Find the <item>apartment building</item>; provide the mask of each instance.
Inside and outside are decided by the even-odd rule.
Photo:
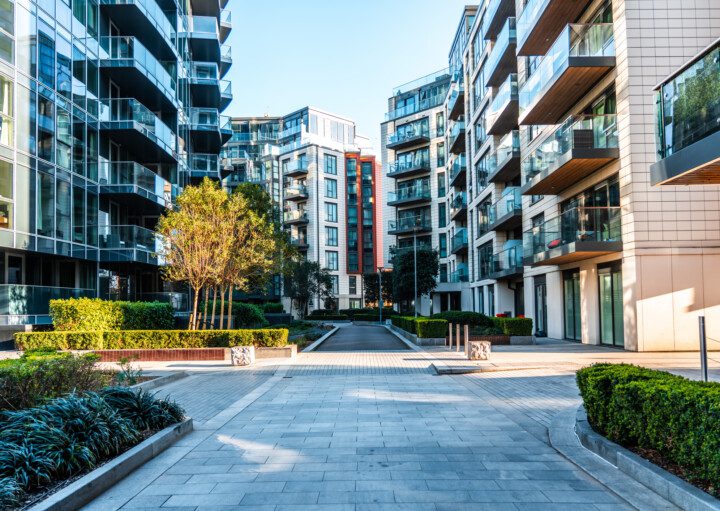
[[[283,226],[290,231],[292,242],[307,260],[318,262],[320,266],[329,270],[333,279],[334,305],[322,303],[318,297],[311,305],[311,310],[331,306],[342,308],[358,308],[363,306],[363,273],[376,273],[382,250],[381,212],[378,207],[380,169],[375,157],[369,150],[369,140],[357,135],[354,121],[310,107],[306,107],[282,117],[282,128],[278,136],[279,152],[278,161],[282,184],[281,197]]]
[[[218,153],[230,134],[228,120],[219,114],[231,100],[230,84],[222,79],[231,64],[230,49],[223,44],[232,28],[225,1],[192,0],[185,4],[156,0],[85,2],[34,2],[3,3],[0,30],[0,188],[0,324],[46,323],[49,299],[76,296],[170,300],[181,308],[183,295],[175,293],[160,277],[159,241],[153,232],[157,219],[184,185],[201,176],[221,177]]]
[[[708,315],[709,337],[717,313],[713,296],[720,273],[716,270],[720,235],[720,191],[714,185],[699,189],[678,187],[664,173],[665,186],[651,187],[649,167],[655,160],[655,85],[715,40],[720,32],[720,6],[699,0],[666,5],[622,1],[490,0],[477,6],[470,28],[468,7],[463,12],[455,40],[464,39],[462,77],[450,87],[445,110],[454,109],[453,90],[465,89],[466,177],[454,191],[466,193],[468,239],[468,282],[460,284],[461,307],[491,314],[504,313],[533,317],[537,335],[641,351],[695,350],[697,343],[697,314]],[[433,311],[448,308],[444,302],[433,302]],[[696,127],[687,125],[687,134]]]

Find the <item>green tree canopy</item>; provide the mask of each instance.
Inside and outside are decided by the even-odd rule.
[[[395,302],[409,302],[415,300],[414,279],[415,272],[414,253],[413,248],[391,248],[391,260],[393,268],[393,297]],[[417,249],[417,292],[418,298],[433,291],[437,285],[436,277],[439,271],[439,256],[436,250],[420,245]]]
[[[332,290],[332,279],[328,270],[320,267],[319,263],[305,260],[296,260],[288,261],[284,268],[285,283],[284,290],[285,295],[291,299],[293,306],[297,308],[302,318],[306,317],[308,310],[308,305],[313,298],[319,297],[322,304],[333,299]]]

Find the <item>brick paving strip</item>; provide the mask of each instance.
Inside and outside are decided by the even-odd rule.
[[[94,510],[137,509],[227,510],[234,509],[275,510],[460,510],[464,509],[523,510],[576,510],[580,503],[586,511],[634,509],[549,446],[547,428],[554,414],[579,402],[570,371],[534,371],[441,377],[432,374],[429,360],[415,351],[314,353],[299,355],[294,364],[273,370],[230,371],[182,379],[163,391],[184,403],[182,395],[199,411],[206,414],[198,430],[124,480],[84,509]],[[234,390],[241,399],[225,404]],[[224,408],[213,416],[206,416],[212,407]],[[215,400],[213,406],[202,403]]]

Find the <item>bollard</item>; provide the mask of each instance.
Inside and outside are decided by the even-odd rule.
[[[465,351],[464,349],[466,356],[467,356],[469,352],[469,325],[465,324],[467,325],[464,325],[464,337]]]
[[[707,382],[708,380],[707,353],[706,341],[705,316],[699,316],[699,327],[701,368],[701,373],[702,381]]]
[[[451,323],[449,323],[449,345],[450,349],[452,349],[453,343],[453,324]]]
[[[456,352],[459,352],[460,344],[460,324],[456,324]]]

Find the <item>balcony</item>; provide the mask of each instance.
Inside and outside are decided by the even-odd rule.
[[[164,260],[162,256],[163,244],[162,238],[153,231],[136,225],[105,225],[99,227],[99,238],[100,258],[101,262],[118,263],[143,263],[153,265],[164,265]]]
[[[717,86],[720,82],[720,41],[715,44],[662,83],[656,90],[656,120],[658,161],[650,166],[652,184],[690,185],[695,184],[720,184],[720,90]]]
[[[466,184],[467,174],[467,163],[465,154],[461,154],[454,160],[449,173],[449,185],[460,188],[464,188]]]
[[[221,15],[222,9],[227,5],[228,1],[226,0],[222,0],[219,2],[212,0],[213,1],[201,0],[191,0],[189,3],[192,8],[192,12],[197,15],[210,16],[217,18]],[[165,2],[169,0],[161,0]]]
[[[220,64],[221,60],[221,48],[220,33],[218,23],[218,18],[214,16],[203,16],[196,15],[187,17],[188,26],[187,31],[179,34],[188,40],[188,44],[193,56],[193,61],[214,62]]]
[[[557,123],[597,82],[615,66],[615,52],[612,22],[607,24],[575,25],[567,25],[534,72],[521,87],[519,95],[519,124],[529,124],[544,125]]]
[[[529,0],[517,19],[517,56],[542,55],[546,53],[555,38],[567,24],[575,22],[590,3],[586,0]]]
[[[130,98],[122,98],[120,99],[105,99],[100,106],[101,130],[107,133],[108,137],[120,145],[127,146],[133,153],[141,155],[148,161],[160,163],[177,163],[176,145],[177,141],[175,133],[151,111],[136,99]]]
[[[193,106],[205,108],[216,108],[222,111],[231,103],[233,97],[232,94],[231,82],[226,80],[220,80],[218,65],[214,63],[195,62],[187,78],[189,86]]]
[[[412,217],[406,217],[395,220],[390,220],[388,223],[388,235],[394,235],[417,234],[430,232],[432,228],[429,216],[416,216]]]
[[[221,77],[224,77],[229,70],[232,65],[232,51],[230,45],[222,45],[220,49],[220,59],[219,68]]]
[[[220,80],[219,84],[220,94],[220,105],[219,110],[222,111],[226,109],[231,103],[233,98],[231,81],[227,80]]]
[[[456,265],[456,270],[450,273],[448,280],[451,283],[461,283],[469,281],[469,274],[467,265],[463,263]]]
[[[427,173],[431,171],[429,156],[416,156],[411,159],[405,159],[389,165],[388,169],[387,176],[396,179],[414,176]]]
[[[514,0],[491,0],[486,10],[483,20],[482,32],[486,40],[492,40],[497,38],[497,36],[502,29],[507,18],[515,15],[515,4]]]
[[[308,200],[309,196],[308,190],[306,186],[302,185],[294,185],[285,188],[285,200],[292,201],[304,201]]]
[[[524,233],[523,240],[524,264],[531,266],[564,264],[622,251],[621,230],[621,213],[619,207],[582,207],[569,210],[554,218]]]
[[[100,163],[99,174],[100,193],[122,198],[124,203],[135,213],[139,214],[156,215],[162,213],[165,208],[171,208],[174,200],[178,193],[177,187],[145,167],[135,162],[111,162],[105,161]]]
[[[230,165],[221,165],[221,160],[217,154],[208,154],[192,153],[189,158],[189,169],[190,177],[194,180],[200,180],[206,177],[213,179],[222,179],[231,173],[234,168]]]
[[[423,203],[431,201],[431,193],[429,185],[427,183],[422,185],[415,185],[398,188],[397,191],[388,193],[388,206],[405,206]]]
[[[507,79],[497,91],[490,105],[487,120],[487,133],[491,135],[497,135],[504,134],[517,127],[518,111],[518,86],[516,74],[510,74]]]
[[[465,121],[459,121],[454,123],[450,133],[449,151],[454,154],[461,154],[465,152]]]
[[[291,160],[283,170],[283,175],[287,177],[291,177],[295,178],[307,175],[309,168],[308,162],[306,158]]]
[[[290,241],[291,245],[300,251],[306,251],[310,248],[305,238],[296,237],[292,237]]]
[[[175,29],[156,0],[100,0],[100,7],[102,12],[107,14],[121,33],[137,37],[145,47],[152,49],[158,59],[165,60],[174,60],[179,57],[175,46],[176,33]]]
[[[542,141],[540,145],[520,163],[524,181],[523,194],[530,195],[557,194],[619,157],[616,115],[602,115],[574,116],[559,126]]]
[[[490,230],[501,231],[508,231],[513,230],[521,226],[522,220],[522,203],[520,189],[519,187],[509,187],[504,189],[499,200],[492,204],[489,210],[488,220]]]
[[[309,221],[308,216],[306,211],[300,210],[293,210],[289,211],[285,211],[283,214],[283,220],[284,224],[289,225],[300,225],[307,224]]]
[[[467,216],[467,201],[465,192],[461,192],[456,194],[454,198],[450,204],[450,216],[452,220],[464,220]]]
[[[497,280],[513,279],[522,276],[524,269],[523,250],[520,240],[517,240],[518,245],[507,248],[493,255],[490,262],[490,267],[488,277]]]
[[[465,89],[463,85],[458,85],[457,88],[453,89],[450,96],[448,104],[448,119],[455,121],[464,115],[464,103]]]
[[[232,137],[232,131],[229,117],[220,115],[218,109],[208,108],[191,108],[189,111],[188,127],[193,146],[193,150],[204,153],[208,153],[219,154],[223,146]]]
[[[452,238],[451,243],[451,250],[452,254],[466,253],[468,249],[468,236],[467,229],[463,227],[456,230],[456,231]]]
[[[28,285],[4,284],[0,286],[0,324],[4,325],[17,324],[47,324],[51,322],[49,316],[49,301],[55,299],[84,298],[93,298],[97,295],[95,289],[72,288]]]
[[[430,136],[427,122],[418,122],[402,126],[394,133],[388,137],[386,147],[393,150],[398,150],[417,145],[426,144],[430,143]]]
[[[499,87],[506,79],[509,73],[517,72],[517,59],[515,51],[516,45],[516,36],[515,17],[508,18],[498,36],[486,62],[485,67],[485,85],[488,87]]]
[[[231,11],[227,9],[223,9],[220,14],[219,31],[219,37],[220,43],[225,43],[232,29]]]
[[[494,147],[488,158],[488,181],[495,183],[502,183],[511,181],[520,175],[520,150],[519,131],[513,130],[502,138]]]
[[[172,112],[178,109],[175,64],[170,62],[161,63],[134,37],[118,36],[120,37],[105,37],[101,38],[102,47],[108,52],[108,58],[100,59],[100,65],[103,73],[123,90],[133,90],[134,97],[153,110]]]

